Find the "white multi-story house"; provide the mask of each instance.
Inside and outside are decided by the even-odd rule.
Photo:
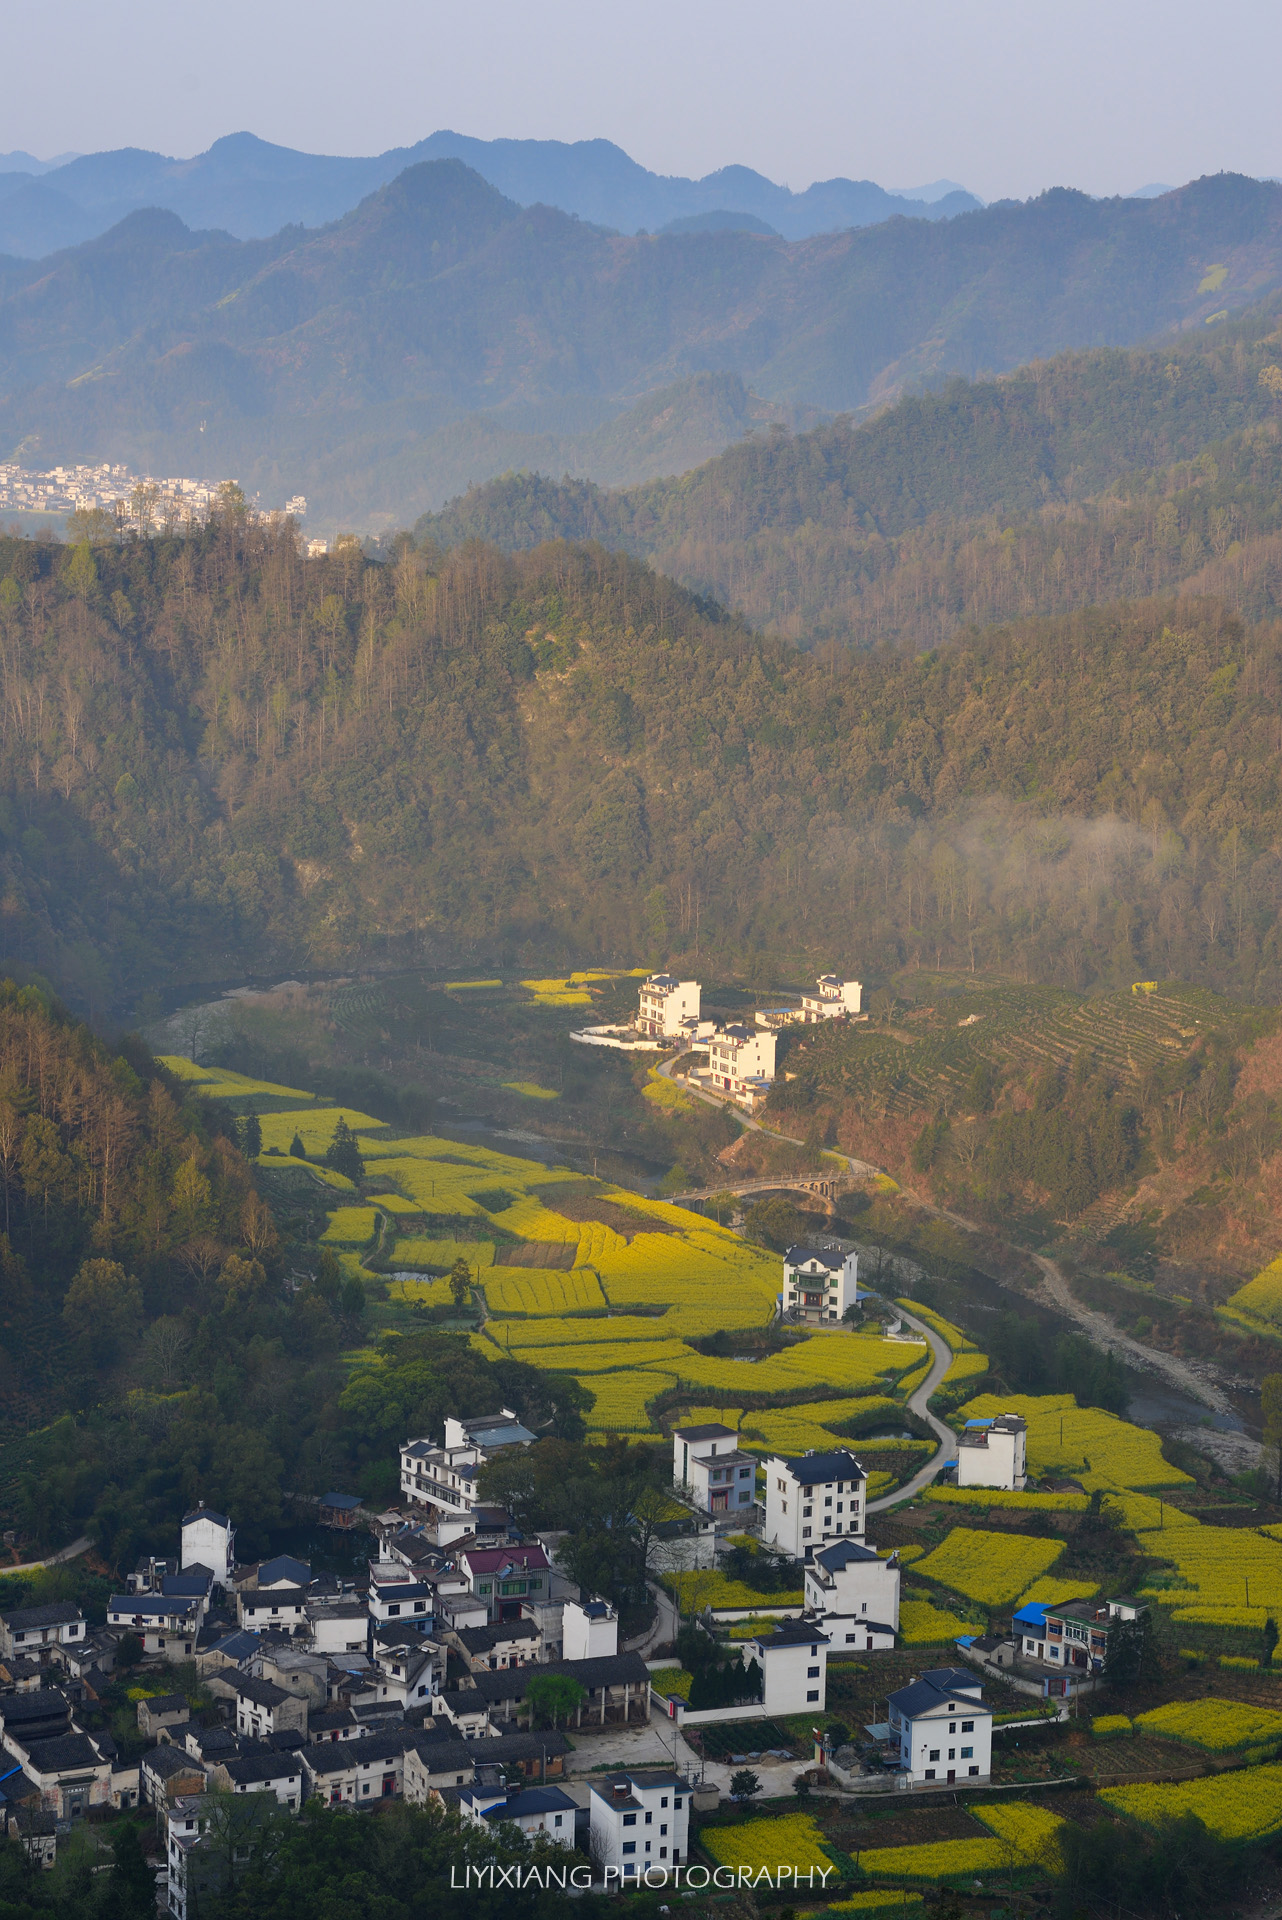
[[[209,1507],[202,1501],[197,1508],[184,1515],[181,1525],[181,1569],[198,1566],[209,1569],[217,1583],[225,1587],[230,1586],[233,1573],[235,1532],[230,1520]]]
[[[830,973],[817,979],[815,993],[801,996],[801,1018],[806,1024],[861,1013],[863,984],[856,980],[844,980]]]
[[[157,1655],[179,1664],[193,1656],[203,1613],[201,1602],[195,1597],[146,1594],[112,1595],[108,1601],[108,1625],[132,1632],[141,1640],[147,1656]]]
[[[709,1086],[750,1107],[765,1097],[775,1077],[777,1036],[772,1030],[735,1023],[719,1027],[708,1040],[709,1062],[704,1078]]]
[[[460,1788],[458,1796],[460,1818],[465,1822],[492,1830],[500,1823],[512,1823],[528,1838],[540,1837],[566,1848],[574,1847],[577,1804],[559,1785],[540,1785],[509,1794],[504,1786],[477,1786]]]
[[[627,1771],[590,1785],[590,1851],[597,1870],[619,1884],[687,1863],[690,1789],[675,1771]]]
[[[400,1560],[372,1564],[369,1574],[368,1607],[370,1618],[377,1624],[387,1624],[394,1621],[419,1625],[425,1629],[431,1625],[436,1589]]]
[[[513,1411],[504,1407],[496,1414],[465,1421],[450,1417],[445,1420],[444,1444],[440,1447],[425,1439],[408,1440],[401,1448],[401,1491],[411,1502],[432,1509],[437,1516],[449,1519],[460,1517],[469,1523],[480,1502],[478,1480],[481,1467],[495,1453],[508,1447],[530,1445],[536,1436],[520,1422]]]
[[[861,1539],[865,1530],[865,1491],[867,1475],[859,1461],[845,1448],[822,1453],[809,1452],[797,1458],[774,1456],[765,1461],[766,1513],[763,1535],[765,1543],[795,1559],[810,1561],[818,1549],[837,1537]]]
[[[647,978],[640,990],[638,1012],[635,1024],[637,1033],[659,1039],[677,1039],[689,1032],[691,1022],[696,1029],[700,1020],[701,988],[699,981],[681,981],[666,973],[658,973]]]
[[[738,1449],[738,1433],[716,1422],[674,1429],[674,1484],[687,1494],[699,1509],[710,1514],[737,1512],[751,1507],[755,1499],[756,1457]]]
[[[578,1601],[565,1600],[562,1611],[562,1658],[568,1661],[613,1656],[618,1654],[618,1611],[607,1601],[594,1595]]]
[[[818,1549],[803,1573],[805,1606],[808,1611],[826,1616],[834,1645],[851,1644],[866,1650],[865,1639],[871,1634],[870,1646],[893,1645],[899,1622],[901,1572],[897,1552],[883,1560],[870,1545],[843,1538]]]
[[[1027,1479],[1026,1456],[1027,1429],[1024,1417],[1016,1413],[1005,1413],[993,1418],[968,1420],[958,1438],[957,1483],[959,1487],[983,1487],[1023,1491]]]
[[[799,1244],[788,1249],[783,1260],[782,1314],[808,1324],[840,1323],[858,1298],[858,1257],[856,1252],[845,1252],[839,1248]]]
[[[981,1685],[972,1673],[946,1668],[926,1672],[888,1697],[888,1720],[891,1739],[898,1742],[900,1765],[915,1784],[938,1781],[944,1783],[988,1778],[991,1772],[992,1709],[984,1702]]]
[[[84,1640],[87,1631],[80,1606],[70,1602],[53,1602],[38,1606],[7,1610],[0,1614],[0,1654],[6,1658],[21,1655],[40,1657],[41,1651],[60,1646],[76,1645]]]
[[[768,1632],[744,1642],[743,1663],[748,1666],[754,1658],[760,1663],[763,1679],[762,1708],[766,1717],[824,1711],[826,1702],[826,1665],[830,1638],[827,1621],[782,1619]]]

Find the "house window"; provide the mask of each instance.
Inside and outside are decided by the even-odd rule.
[[[936,1776],[934,1768],[927,1768],[923,1777],[928,1780],[933,1780]]]
[[[963,1759],[969,1759],[973,1757],[973,1746],[963,1746],[960,1750],[960,1757]]]
[[[937,1761],[941,1758],[940,1750],[930,1750],[929,1757],[931,1761]]]
[[[633,1827],[636,1825],[637,1817],[635,1813],[624,1814],[622,1823],[624,1827]]]
[[[808,1703],[817,1703],[819,1699],[819,1690],[812,1690],[807,1693],[807,1699]]]
[[[634,1855],[636,1852],[636,1840],[627,1841],[622,1844],[622,1853],[625,1855]]]
[[[974,1720],[963,1720],[961,1723],[961,1731],[964,1733],[974,1731]]]
[[[816,1665],[808,1668],[807,1679],[819,1678],[820,1670]]]
[[[976,1765],[971,1765],[968,1769],[968,1776],[978,1776],[980,1771],[979,1767]]]

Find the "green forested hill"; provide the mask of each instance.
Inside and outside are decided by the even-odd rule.
[[[1243,317],[1207,339],[1194,334],[1162,349],[1068,353],[995,382],[953,382],[937,394],[905,399],[865,426],[843,420],[796,435],[774,432],[742,442],[695,472],[620,492],[521,472],[474,489],[445,511],[419,521],[418,534],[448,547],[476,537],[516,550],[549,538],[596,539],[651,558],[660,569],[806,645],[828,637],[866,644],[887,639],[932,645],[965,625],[1176,588],[1206,565],[1277,529],[1282,498],[1282,350],[1272,309]]]
[[[1281,637],[1273,625],[1243,627],[1218,598],[1102,606],[1056,621],[1020,621],[923,654],[797,650],[752,631],[622,555],[555,544],[518,556],[465,547],[443,562],[404,543],[394,563],[370,564],[353,543],[326,560],[301,560],[291,539],[229,517],[196,538],[97,549],[0,544],[0,864],[4,960],[42,966],[94,1010],[131,1005],[148,985],[365,961],[539,963],[717,956],[750,973],[796,962],[889,970],[916,956],[1084,985],[1165,974],[1269,994],[1282,984],[1277,948]]]

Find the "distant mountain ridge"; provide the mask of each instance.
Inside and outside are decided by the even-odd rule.
[[[132,212],[153,206],[174,212],[192,228],[222,230],[242,239],[267,237],[287,226],[319,227],[340,217],[410,165],[437,159],[460,159],[518,205],[545,204],[622,232],[651,231],[704,214],[748,214],[791,240],[838,228],[867,226],[901,214],[936,221],[983,205],[960,187],[919,200],[888,192],[870,181],[828,180],[796,194],[747,167],[729,166],[698,180],[651,173],[610,141],[481,140],[443,129],[412,146],[369,157],[312,155],[266,142],[247,132],[225,136],[202,154],[184,160],[131,148],[74,157],[64,164],[42,164],[21,153],[0,157],[0,253],[35,259],[94,238]]]
[[[1072,348],[1130,344],[1172,329],[1198,329],[1282,286],[1282,188],[1232,175],[1213,176],[1157,201],[1099,201],[1066,190],[936,223],[908,219],[791,242],[741,230],[625,238],[544,205],[522,209],[456,159],[415,164],[330,227],[247,241],[188,229],[173,212],[138,211],[107,234],[43,263],[0,260],[0,454],[34,466],[108,457],[147,471],[236,478],[274,500],[306,492],[315,517],[368,528],[403,525],[465,488],[519,464],[620,482],[680,471],[739,437],[752,422],[799,426],[819,413],[855,412],[940,386],[951,374],[990,375]],[[568,461],[563,447],[529,447],[529,435],[589,435],[669,389],[657,416],[636,419]],[[714,394],[696,384],[705,376],[733,376],[740,386]],[[687,434],[679,417],[688,407],[702,424]]]

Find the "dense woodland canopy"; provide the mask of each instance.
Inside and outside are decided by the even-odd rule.
[[[1273,307],[1222,324],[1212,336],[1182,335],[1156,349],[1065,354],[994,382],[951,381],[939,393],[907,398],[865,426],[846,419],[793,436],[777,430],[745,440],[694,472],[621,491],[524,472],[487,483],[417,525],[418,536],[449,547],[477,537],[515,551],[552,538],[597,540],[647,557],[662,571],[808,648],[824,642],[934,646],[969,625],[1182,589],[1222,593],[1243,611],[1273,612],[1277,604],[1277,534],[1282,521],[1282,355]]]
[[[302,560],[289,532],[249,526],[231,509],[198,536],[93,548],[0,542],[0,962],[42,968],[92,1013],[130,1008],[148,988],[281,966],[555,959],[720,957],[750,974],[825,961],[885,970],[919,958],[1087,985],[1163,974],[1270,995],[1279,980],[1279,629],[1241,624],[1217,598],[1122,603],[966,635],[937,651],[801,652],[750,629],[622,555],[555,544],[513,557],[471,546],[443,558],[403,541],[387,563],[369,562],[353,542],[325,560]]]

